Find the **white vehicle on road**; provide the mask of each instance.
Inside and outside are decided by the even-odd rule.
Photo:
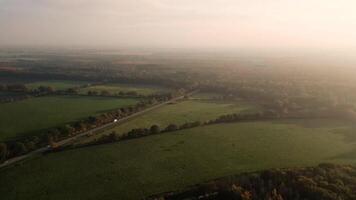
[[[113,123],[114,121],[114,123],[118,121],[117,119],[114,119]]]

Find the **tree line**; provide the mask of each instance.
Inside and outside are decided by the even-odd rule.
[[[286,169],[274,169],[251,173],[247,173],[238,175],[221,178],[193,186],[183,191],[160,194],[152,196],[146,199],[155,200],[176,200],[180,199],[193,200],[199,199],[204,200],[224,200],[228,199],[233,200],[341,200],[352,200],[356,199],[356,167],[349,165],[322,164],[313,167]]]
[[[9,94],[0,96],[0,102],[4,103],[9,102],[24,100],[33,97],[38,97],[48,95],[86,95],[91,96],[112,97],[116,97],[139,98],[154,98],[162,96],[162,94],[156,94],[144,95],[140,94],[135,91],[121,91],[113,93],[107,90],[99,90],[101,91],[94,90],[90,90],[85,93],[81,94],[79,91],[80,88],[82,88],[94,85],[101,85],[96,83],[97,84],[91,84],[68,88],[63,90],[57,90],[51,86],[47,86],[41,85],[36,88],[29,88],[24,84],[0,84],[0,92],[9,92]]]
[[[167,126],[162,128],[155,124],[150,127],[146,128],[135,128],[125,133],[121,134],[117,133],[114,131],[107,135],[104,135],[97,139],[85,145],[87,146],[110,143],[126,140],[149,136],[155,134],[172,132],[202,126],[212,125],[216,124],[225,123],[232,123],[248,121],[261,120],[267,120],[285,118],[285,119],[292,118],[328,118],[339,117],[343,116],[345,120],[346,119],[351,119],[356,120],[356,113],[346,114],[340,110],[338,115],[330,110],[310,112],[300,113],[287,114],[280,110],[268,109],[267,110],[253,113],[240,113],[228,114],[222,115],[214,119],[202,122],[201,121],[187,122],[181,125],[179,125],[172,123]]]
[[[114,131],[107,135],[104,135],[97,139],[85,145],[86,146],[96,145],[116,142],[124,140],[134,139],[162,133],[174,132],[176,131],[193,128],[197,127],[222,123],[229,123],[245,121],[252,120],[262,120],[278,118],[279,117],[277,113],[272,111],[264,111],[266,112],[248,113],[241,113],[221,115],[215,119],[202,122],[201,121],[187,122],[179,125],[172,123],[162,128],[155,124],[147,128],[135,128],[123,134],[119,134]]]
[[[119,120],[135,113],[143,110],[149,107],[169,100],[178,96],[182,95],[181,91],[179,92],[168,93],[166,94],[158,94],[148,99],[143,99],[137,104],[125,107],[115,110],[104,113],[97,116],[90,116],[82,120],[67,124],[54,128],[48,130],[42,133],[35,136],[31,136],[18,139],[12,141],[0,142],[0,163],[7,159],[23,155],[27,153],[50,144],[52,147],[56,147],[56,142],[76,135],[83,132],[93,129],[112,122],[115,120]]]

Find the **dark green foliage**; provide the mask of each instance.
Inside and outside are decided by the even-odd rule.
[[[201,122],[200,121],[196,121],[196,122],[185,123],[178,128],[181,129],[185,129],[190,128],[197,127],[201,125]]]
[[[13,148],[12,152],[16,155],[20,155],[24,154],[28,152],[28,150],[25,145],[24,143],[20,142],[15,142],[13,145],[12,150]]]
[[[156,134],[160,133],[160,127],[157,125],[152,125],[150,128],[150,133],[152,134]]]
[[[167,126],[164,131],[167,132],[175,131],[178,130],[178,126],[175,124],[171,124]]]
[[[260,172],[227,177],[219,179],[195,186],[182,192],[156,195],[150,199],[163,199],[167,200],[184,199],[190,200],[197,199],[222,200],[228,199],[235,200],[258,200],[262,199],[271,200],[298,200],[302,199],[309,200],[352,200],[356,199],[356,167],[347,165],[321,164],[316,167],[289,169],[273,169]]]
[[[7,154],[7,145],[4,143],[0,143],[0,163],[1,163],[6,160]]]
[[[14,92],[27,92],[28,90],[28,89],[25,85],[21,84],[10,84],[12,85],[8,85],[5,87],[3,88],[7,88],[7,91]]]

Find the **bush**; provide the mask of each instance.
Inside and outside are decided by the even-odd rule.
[[[20,142],[16,142],[14,145],[14,153],[17,155],[22,155],[28,152],[28,151],[25,145],[23,144],[25,143]]]
[[[158,125],[152,125],[150,128],[150,133],[152,134],[156,134],[160,133],[160,129]]]
[[[178,130],[178,126],[174,124],[171,124],[169,125],[165,128],[166,133],[167,132],[174,131]]]
[[[7,145],[4,143],[0,143],[0,163],[4,162],[6,160],[7,156]]]

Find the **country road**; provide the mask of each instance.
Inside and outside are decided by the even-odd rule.
[[[95,132],[99,132],[106,129],[110,127],[113,127],[121,124],[131,119],[163,106],[178,100],[182,99],[186,96],[190,96],[195,93],[199,91],[196,90],[181,96],[174,98],[170,100],[150,107],[146,109],[128,116],[118,120],[116,122],[112,122],[93,129],[84,132],[69,138],[60,141],[55,143],[57,146],[61,146],[69,144],[89,134],[91,134]],[[23,160],[36,155],[39,155],[49,150],[51,150],[51,146],[46,146],[33,151],[28,153],[24,155],[13,158],[10,159],[1,164],[0,163],[0,168],[2,168]]]

